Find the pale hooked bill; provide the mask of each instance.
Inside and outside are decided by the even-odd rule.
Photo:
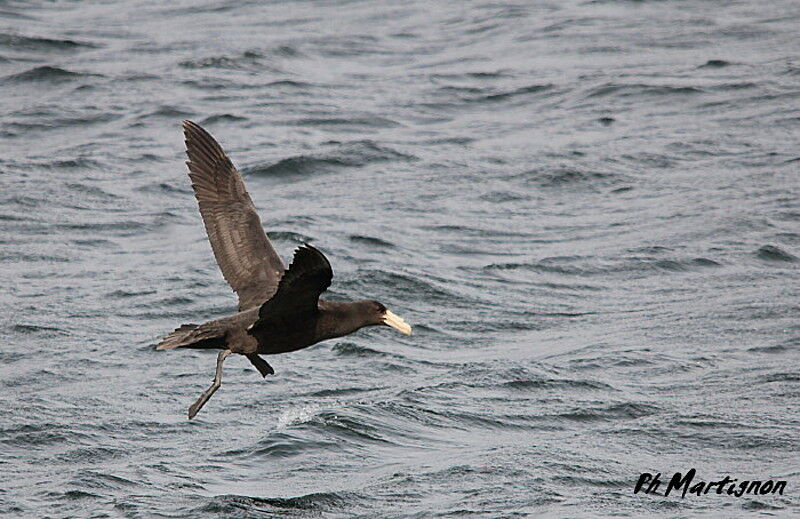
[[[407,335],[412,335],[412,327],[408,324],[400,317],[387,309],[384,314],[383,319],[383,323]]]

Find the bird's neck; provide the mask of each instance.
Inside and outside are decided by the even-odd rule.
[[[379,322],[372,322],[364,316],[367,315],[361,310],[363,301],[347,302],[329,301],[319,300],[320,316],[318,330],[325,339],[340,337],[352,333],[365,326],[380,324]]]

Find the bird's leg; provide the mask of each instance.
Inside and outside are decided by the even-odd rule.
[[[190,420],[195,416],[207,401],[216,391],[221,386],[222,372],[222,366],[225,359],[232,353],[231,350],[225,350],[220,352],[218,356],[215,376],[214,381],[210,387],[205,391],[201,395],[196,402],[189,407],[188,416]]]

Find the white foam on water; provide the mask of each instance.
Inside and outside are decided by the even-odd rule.
[[[290,426],[306,422],[315,416],[323,407],[317,404],[311,404],[309,405],[304,405],[291,407],[282,411],[277,421],[277,429],[283,429]]]

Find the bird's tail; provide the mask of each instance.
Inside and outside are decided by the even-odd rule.
[[[221,347],[221,341],[219,341],[222,337],[217,329],[205,325],[189,324],[184,324],[163,338],[156,348],[158,350],[163,350],[181,347],[204,348],[217,348]]]

